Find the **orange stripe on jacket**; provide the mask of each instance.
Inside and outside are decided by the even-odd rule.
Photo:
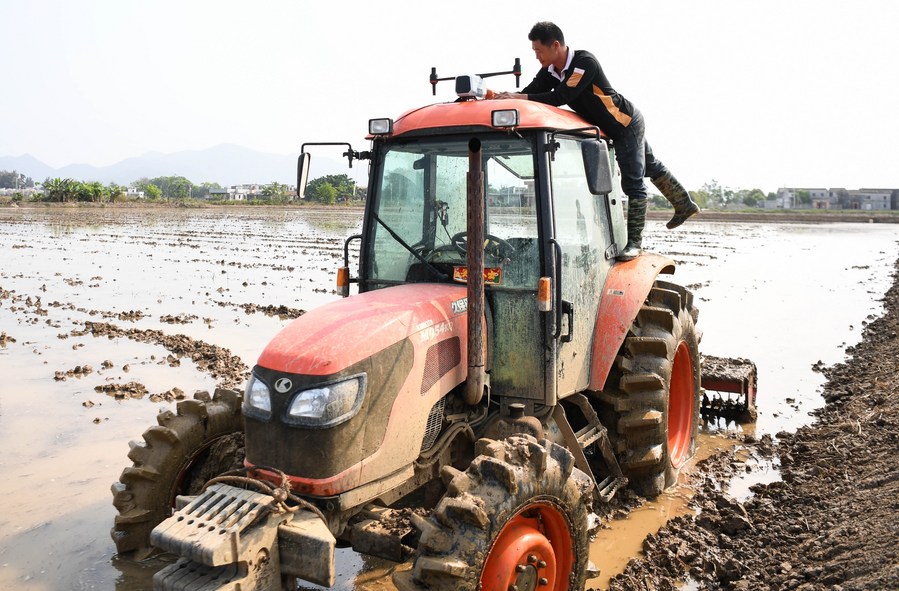
[[[613,99],[609,96],[605,95],[597,85],[593,85],[593,92],[603,103],[608,111],[613,117],[617,121],[624,127],[628,126],[632,119],[630,116],[620,111],[620,110],[614,103]]]
[[[566,83],[566,85],[573,88],[577,86],[581,79],[584,73],[584,70],[580,68],[574,68],[573,72]]]

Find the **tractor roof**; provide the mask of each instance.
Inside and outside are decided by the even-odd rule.
[[[591,126],[574,112],[527,100],[471,100],[458,102],[433,104],[406,112],[394,122],[392,136],[396,137],[406,134],[414,134],[436,129],[481,127],[489,129],[495,129],[491,124],[491,112],[499,110],[517,109],[520,117],[517,129],[550,129],[554,130],[577,129]]]

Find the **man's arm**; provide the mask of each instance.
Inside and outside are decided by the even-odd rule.
[[[566,104],[570,105],[581,93],[592,87],[598,71],[598,64],[595,59],[585,56],[579,56],[573,60],[564,80],[559,83],[552,89],[547,91],[528,93],[527,99],[555,106]]]
[[[542,93],[551,91],[559,82],[558,80],[549,73],[547,69],[541,68],[531,82],[522,90],[520,94]]]
[[[488,98],[505,99],[515,99],[528,100],[528,93],[537,93],[550,92],[559,81],[555,78],[545,69],[541,69],[534,78],[520,93],[505,92],[494,92],[492,98],[488,89]]]

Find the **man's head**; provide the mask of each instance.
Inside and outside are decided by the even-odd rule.
[[[552,22],[537,22],[532,28],[528,36],[537,59],[544,68],[554,64],[558,70],[564,68],[567,57],[567,50],[563,34],[560,28]]]

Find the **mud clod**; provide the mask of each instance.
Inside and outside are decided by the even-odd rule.
[[[59,381],[64,381],[69,377],[81,377],[93,373],[93,368],[89,365],[82,366],[77,366],[72,369],[65,371],[56,371],[54,375],[54,380]]]
[[[189,324],[193,322],[198,319],[198,316],[189,314],[182,313],[174,316],[172,315],[165,315],[161,316],[159,320],[163,323],[174,324]]]
[[[134,381],[123,384],[109,384],[99,385],[94,388],[95,392],[104,393],[117,399],[139,399],[149,393],[145,385]]]
[[[186,399],[184,391],[176,387],[159,394],[152,394],[149,399],[153,402],[169,402]]]

